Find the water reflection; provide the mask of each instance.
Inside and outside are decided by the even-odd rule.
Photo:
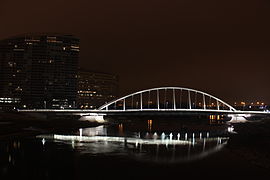
[[[4,141],[2,140],[0,144],[0,175],[2,175],[8,173],[11,168],[18,164],[17,161],[21,159],[22,157],[21,150],[22,152],[21,143],[19,140]]]
[[[147,120],[146,125],[144,122],[131,125],[130,123],[121,123],[113,125],[104,125],[96,127],[87,128],[83,128],[72,134],[64,134],[40,135],[36,137],[41,139],[43,145],[47,141],[59,142],[69,144],[71,145],[73,149],[78,150],[80,153],[92,155],[100,154],[113,155],[120,155],[140,161],[145,161],[161,163],[166,162],[166,163],[187,162],[203,158],[222,149],[227,143],[229,139],[227,127],[219,128],[219,131],[205,131],[205,129],[199,130],[198,128],[191,132],[192,128],[188,129],[178,128],[174,128],[170,131],[170,126],[159,128],[153,127],[153,120]],[[141,128],[143,123],[147,127]]]
[[[107,128],[103,125],[101,126],[99,126],[91,128],[83,128],[82,131],[82,135],[85,136],[95,136],[102,135],[106,136],[107,134]]]
[[[237,178],[245,175],[248,177],[263,177],[268,174],[269,158],[267,159],[268,146],[269,124],[241,124],[241,126],[234,124],[235,127],[224,124],[213,124],[204,126],[196,122],[192,125],[177,123],[180,121],[167,121],[159,122],[155,119],[151,118],[152,122],[148,121],[150,118],[143,121],[123,122],[91,128],[79,128],[74,131],[70,129],[53,134],[48,133],[48,135],[24,134],[20,136],[15,136],[2,138],[0,142],[0,179],[82,179],[85,177],[101,177],[98,179],[109,179],[123,177],[123,179],[148,179],[162,179],[175,178],[175,174],[179,174],[179,177],[186,178],[201,178],[202,173],[205,176],[209,175],[210,179],[222,176],[229,179],[235,173]],[[121,175],[128,171],[130,176]],[[201,158],[203,161],[196,161]],[[239,134],[234,134],[236,130]],[[232,137],[229,133],[233,133]]]

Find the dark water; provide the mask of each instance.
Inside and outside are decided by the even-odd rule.
[[[14,136],[2,134],[0,144],[0,179],[123,179],[157,179],[206,178],[210,179],[247,178],[268,178],[270,174],[270,124],[270,120],[233,124],[234,129],[227,129],[233,125],[225,123],[209,123],[208,120],[202,123],[195,120],[189,123],[174,119],[155,120],[156,119],[147,119],[138,121],[134,120],[111,124],[101,125],[93,127],[73,128],[63,130],[59,127],[52,130],[33,127],[19,129]],[[7,123],[1,123],[0,127],[8,127]]]

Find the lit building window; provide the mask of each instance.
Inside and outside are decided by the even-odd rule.
[[[8,66],[11,67],[15,67],[16,65],[16,63],[14,62],[8,62]]]
[[[16,91],[22,91],[22,89],[19,85],[15,90]]]

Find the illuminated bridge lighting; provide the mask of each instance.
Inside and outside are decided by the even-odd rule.
[[[226,102],[216,97],[205,92],[193,89],[180,87],[160,87],[139,91],[122,97],[107,103],[101,106],[97,109],[17,109],[18,112],[31,113],[55,113],[55,115],[73,115],[80,116],[79,120],[86,121],[91,121],[101,123],[107,122],[105,116],[116,115],[202,115],[210,115],[210,120],[220,120],[220,117],[226,116],[231,123],[238,122],[242,122],[257,116],[270,116],[270,111],[251,111],[237,110]],[[148,121],[148,128],[151,132],[152,126],[151,121]]]
[[[157,145],[184,145],[193,144],[197,141],[203,141],[199,139],[195,141],[195,138],[191,138],[191,140],[184,140],[166,139],[145,139],[130,137],[124,137],[104,136],[87,136],[67,135],[59,135],[55,134],[50,136],[43,135],[37,136],[38,138],[58,140],[77,142],[114,142],[132,144],[138,144]],[[226,137],[215,137],[209,138],[208,136],[207,141],[216,141],[227,140],[230,138]]]
[[[136,137],[103,136],[99,136],[95,135],[94,136],[64,135],[55,134],[53,135],[43,135],[37,136],[37,138],[44,139],[69,144],[71,145],[74,150],[77,146],[83,148],[78,148],[79,152],[86,153],[100,154],[107,153],[112,153],[113,156],[119,153],[123,155],[125,154],[140,161],[152,162],[161,163],[168,163],[188,162],[203,158],[211,154],[215,153],[219,151],[228,143],[229,137],[209,137],[209,134],[202,138],[202,134],[196,138],[196,133],[194,137],[192,132],[188,139],[183,136],[184,140],[180,138],[180,133],[174,136],[169,134],[161,133],[165,136],[158,136],[157,133],[154,133],[155,136],[144,139]]]
[[[98,110],[113,111],[117,110],[128,111],[145,111],[150,110],[155,111],[170,110],[200,110],[205,111],[209,110],[214,111],[224,111],[233,112],[237,110],[227,103],[216,97],[207,93],[193,89],[180,87],[162,87],[156,88],[148,89],[136,92],[120,98],[107,103],[100,107]]]

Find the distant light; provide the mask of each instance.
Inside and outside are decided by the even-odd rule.
[[[80,137],[82,137],[82,128],[79,129]]]
[[[173,134],[171,132],[169,136],[170,138],[170,140],[172,140]]]
[[[228,127],[228,132],[230,132],[230,133],[234,131],[234,127],[233,126],[229,126],[231,127]]]
[[[42,144],[45,145],[45,141],[46,142],[44,137],[42,140]]]
[[[12,158],[10,154],[9,157],[9,162],[11,162]]]

